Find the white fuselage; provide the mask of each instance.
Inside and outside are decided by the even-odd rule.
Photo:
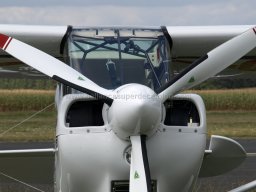
[[[83,95],[67,95],[62,100],[58,116],[57,135],[57,147],[58,151],[56,154],[56,183],[55,192],[82,192],[86,191],[97,192],[102,192],[111,191],[111,183],[114,181],[128,181],[130,167],[127,157],[131,143],[118,137],[106,121],[103,126],[79,127],[68,127],[65,123],[66,112],[75,101],[81,101],[87,98]],[[147,144],[148,156],[152,180],[156,180],[158,192],[177,191],[191,191],[198,176],[204,153],[206,141],[206,125],[204,104],[199,96],[195,95],[179,95],[174,98],[178,100],[182,99],[192,101],[196,106],[199,112],[200,121],[200,125],[193,124],[186,126],[166,126],[162,122],[153,135],[147,139]],[[106,116],[105,111],[103,107],[103,117]]]

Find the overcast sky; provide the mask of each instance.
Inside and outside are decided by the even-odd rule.
[[[110,0],[106,1],[100,0],[2,0],[0,3],[0,24],[18,24],[63,25],[69,24],[70,25],[90,26],[101,25],[144,25],[149,26],[172,25],[225,25],[256,24],[256,13],[255,9],[256,5],[256,0],[211,0],[213,1],[205,0],[133,0]]]

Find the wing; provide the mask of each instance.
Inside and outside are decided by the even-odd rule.
[[[226,41],[244,32],[249,29],[254,27],[254,25],[244,25],[242,26],[189,26],[171,27],[167,27],[168,34],[169,34],[172,40],[172,55],[173,59],[182,59],[191,58],[189,59],[197,58],[205,54]],[[256,56],[256,50],[254,50],[246,56]]]
[[[240,25],[236,26],[180,26],[166,27],[171,45],[171,50],[174,73],[178,73],[196,59],[208,52],[222,43],[240,34],[248,29],[254,27],[251,25]],[[62,59],[61,50],[64,40],[65,35],[68,29],[68,26],[39,26],[17,25],[0,25],[0,33],[6,34],[35,47],[57,58]],[[11,77],[17,77],[26,75],[26,77],[35,78],[39,77],[42,78],[42,75],[33,69],[22,64],[10,56],[1,51],[0,52],[0,78]],[[223,73],[228,77],[232,77],[232,75],[239,74],[250,71],[256,71],[256,50],[254,49],[239,61],[231,66]]]
[[[7,35],[11,36],[17,39],[33,46],[55,57],[61,57],[60,50],[60,45],[63,38],[67,31],[68,27],[69,26],[39,26],[17,25],[0,25],[0,32]],[[7,55],[2,51],[0,53],[0,57],[2,58]]]
[[[241,25],[239,26],[179,26],[167,27],[167,30],[172,40],[172,56],[175,60],[175,58],[197,58],[208,52],[222,43],[242,33],[250,28],[255,27],[252,25]],[[57,57],[61,57],[60,48],[61,42],[67,31],[68,26],[40,26],[18,25],[0,25],[0,33],[8,35],[35,47],[53,56]],[[1,59],[5,55],[1,50],[0,52]],[[254,50],[251,55],[255,56],[256,50]]]
[[[195,60],[226,41],[236,36],[253,27],[253,25],[242,25],[238,26],[187,26],[171,27],[167,27],[167,31],[172,45],[171,51],[174,73],[178,73]],[[255,76],[255,74],[251,74],[251,72],[256,72],[256,49],[253,49],[252,51],[218,75],[217,74],[218,79],[219,77],[231,79],[238,78],[250,78]]]
[[[17,25],[0,25],[0,33],[6,34],[18,39],[19,40],[29,44],[57,58],[62,59],[61,50],[62,42],[69,26],[39,26]],[[0,78],[17,78],[21,77],[32,78],[42,78],[45,76],[33,69],[23,64],[19,61],[8,55],[2,51],[0,51]]]
[[[33,149],[11,150],[0,150],[0,175],[5,177],[8,179],[5,181],[13,182],[13,179],[21,181],[26,183],[47,184],[53,184],[54,180],[53,178],[54,174],[54,162],[55,148],[47,148],[45,149]]]

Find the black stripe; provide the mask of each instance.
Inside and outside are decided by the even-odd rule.
[[[161,26],[161,29],[169,44],[170,50],[171,50],[173,45],[173,41],[169,33],[168,32],[167,28],[165,27],[167,26]]]
[[[72,83],[55,75],[51,78],[59,82],[64,84],[65,85],[70,87],[87,94],[92,96],[100,100],[102,100],[102,101],[110,106],[111,106],[111,105],[113,101],[114,100],[108,97],[98,93],[85,88]]]
[[[141,135],[141,144],[142,152],[143,162],[145,173],[147,185],[147,190],[148,192],[152,192],[151,177],[149,165],[147,153],[146,142],[146,137],[145,135]]]
[[[68,26],[67,29],[67,30],[61,41],[60,48],[60,54],[63,54],[64,52],[65,45],[70,34],[73,28],[72,26]]]
[[[163,91],[172,85],[180,79],[190,71],[193,69],[208,58],[208,55],[207,54],[203,56],[195,61],[182,71],[167,83],[161,87],[157,90],[156,91],[157,94],[161,93]]]
[[[256,27],[254,27],[253,30],[256,35]]]

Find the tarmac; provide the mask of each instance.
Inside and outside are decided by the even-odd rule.
[[[195,191],[198,192],[223,192],[228,191],[235,188],[252,181],[256,180],[256,157],[248,157],[239,167],[232,171],[226,174],[219,176],[207,178],[199,178],[197,184]],[[36,143],[0,143],[0,150],[22,149],[37,148],[50,148],[54,146],[54,143],[50,142],[38,142]],[[0,176],[0,192],[13,192],[17,191],[22,192],[34,192],[39,190],[31,189],[21,184],[14,183],[12,184],[4,184],[1,182],[7,179],[2,177],[4,176]],[[244,147],[247,153],[256,153],[256,139],[235,139]],[[42,191],[53,192],[53,186],[45,185],[35,185]]]
[[[206,178],[202,178],[198,179],[196,190],[198,192],[223,192],[228,191],[250,182],[256,180],[256,157],[248,157],[239,167],[225,174],[219,176]],[[237,141],[243,146],[247,153],[255,153],[256,151],[256,139],[234,139]]]

